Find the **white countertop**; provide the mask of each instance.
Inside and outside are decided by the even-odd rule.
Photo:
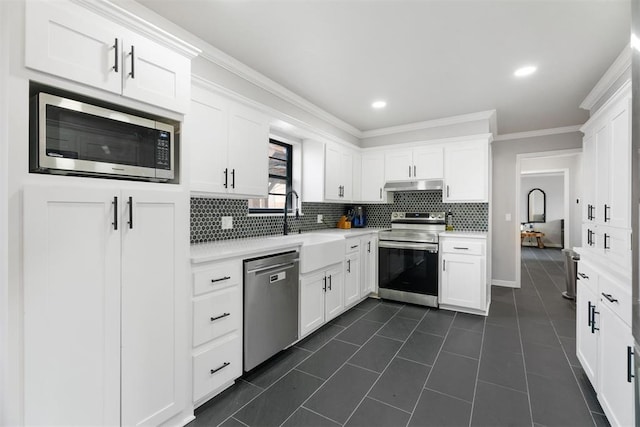
[[[332,228],[311,231],[306,233],[274,236],[265,236],[243,239],[232,239],[191,245],[191,262],[195,264],[231,258],[247,256],[259,256],[282,251],[299,249],[302,244],[311,240],[318,242],[319,238],[328,241],[364,235],[377,232],[381,229],[375,228],[337,229]]]
[[[452,237],[467,238],[482,239],[486,239],[488,235],[488,232],[470,231],[457,231],[446,231],[439,233],[439,237]]]

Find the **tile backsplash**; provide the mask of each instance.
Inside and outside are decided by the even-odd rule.
[[[248,215],[248,201],[244,199],[191,198],[191,243],[202,243],[211,241],[283,234],[283,217],[278,215]],[[398,192],[394,194],[394,204],[365,204],[369,227],[390,227],[390,213],[396,211],[407,212],[452,211],[455,230],[488,231],[488,203],[442,203],[442,191],[420,191],[418,192]],[[301,211],[304,215],[297,219],[289,216],[290,233],[296,233],[300,230],[308,231],[334,227],[339,218],[353,205],[324,203],[301,203]],[[233,216],[233,228],[225,230],[221,229],[221,216]],[[324,215],[324,224],[316,223],[318,214]]]

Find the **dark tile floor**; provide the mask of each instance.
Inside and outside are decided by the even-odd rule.
[[[539,426],[568,426],[609,425],[575,356],[575,305],[559,296],[564,287],[563,259],[559,250],[523,248],[522,253],[522,289],[493,288],[490,316],[484,317],[369,299],[326,325],[311,336],[247,374],[229,389],[199,408],[191,426],[480,426],[534,425]]]

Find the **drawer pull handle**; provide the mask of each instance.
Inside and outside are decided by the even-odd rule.
[[[211,376],[212,375],[217,372],[230,365],[230,362],[224,362],[221,366],[215,369],[211,369],[210,372]]]
[[[358,245],[353,245],[355,246],[351,246],[351,250],[352,249],[358,248]]]
[[[600,314],[600,312],[595,311],[596,306],[595,305],[591,305],[591,330],[592,334],[595,334],[595,331],[600,329],[595,326],[595,316],[596,314]]]
[[[603,295],[607,300],[611,302],[611,303],[618,302],[618,300],[614,298],[613,298],[611,294],[608,294],[602,293],[602,297]]]
[[[453,247],[453,249],[460,250],[469,250],[469,248],[467,247]]]
[[[587,274],[582,273],[578,273],[579,276],[585,279],[589,279],[589,276],[585,275]]]
[[[223,314],[218,316],[212,317],[210,319],[211,322],[213,322],[217,320],[225,317],[230,316],[230,313],[223,313]]]
[[[228,276],[225,276],[225,277],[214,279],[211,280],[212,283],[214,283],[222,281],[228,280],[232,277]]]

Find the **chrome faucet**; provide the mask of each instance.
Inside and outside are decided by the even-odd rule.
[[[295,218],[298,219],[299,217],[299,197],[296,191],[292,190],[288,192],[287,192],[285,196],[284,215],[284,226],[283,224],[284,231],[283,235],[288,235],[288,224],[287,220],[288,216],[287,201],[292,193],[296,198],[296,203]]]

